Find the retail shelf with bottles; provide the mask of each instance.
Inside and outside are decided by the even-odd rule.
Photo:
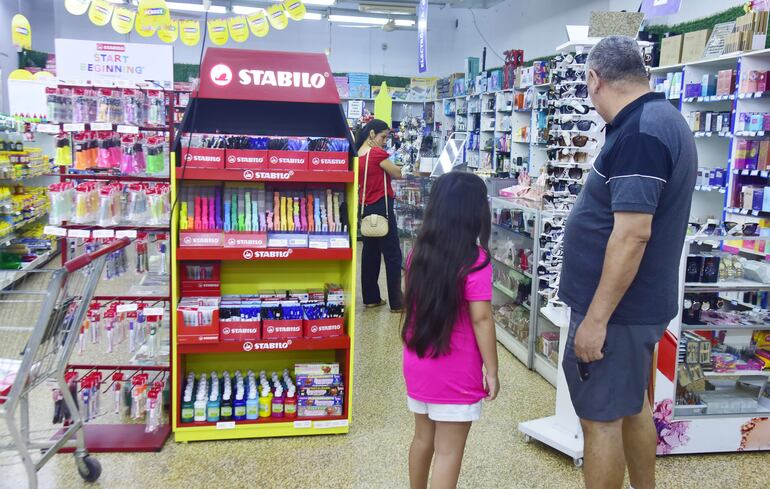
[[[194,247],[179,235],[190,231],[178,205],[172,216],[172,301],[175,305],[183,298],[199,295],[182,285],[187,265],[198,266],[204,261],[214,263],[219,273],[216,295],[252,295],[266,292],[321,290],[334,283],[344,291],[343,329],[340,336],[316,339],[307,337],[307,331],[298,338],[266,337],[274,331],[263,316],[261,339],[226,341],[217,326],[213,335],[185,324],[181,318],[175,317],[173,323],[174,361],[172,398],[173,430],[176,441],[190,441],[347,433],[352,419],[353,351],[355,331],[356,257],[356,237],[357,195],[356,160],[351,152],[346,155],[347,167],[341,171],[242,168],[193,168],[180,154],[185,151],[182,145],[174,148],[173,195],[186,202],[189,189],[249,187],[256,196],[265,191],[300,193],[315,188],[333,189],[335,197],[340,199],[340,215],[348,241],[339,249],[333,240],[313,248],[313,232],[304,231],[304,239],[292,238],[292,247],[280,246],[267,235],[243,245],[233,242],[236,248],[228,248],[228,238],[215,246]],[[279,372],[303,363],[338,363],[344,382],[342,415],[213,422],[183,422],[180,412],[185,377],[191,372],[266,370]],[[245,86],[237,89],[223,89],[204,76],[199,90],[192,94],[180,131],[190,133],[263,135],[290,138],[341,138],[351,141],[334,83],[327,82],[323,88]],[[296,54],[213,48],[208,48],[201,70],[208,73],[216,64],[226,62],[230,67],[262,65],[276,69],[294,71],[301,66],[303,71],[331,73],[325,55]],[[265,205],[266,200],[254,198],[258,204]]]

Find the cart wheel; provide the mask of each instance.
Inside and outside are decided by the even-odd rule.
[[[530,443],[532,440],[531,436],[526,434],[525,434],[523,439],[525,443]]]
[[[101,465],[98,460],[89,456],[84,456],[86,457],[76,459],[76,463],[80,476],[87,482],[94,482],[100,477],[102,470]]]
[[[574,458],[573,460],[575,467],[580,468],[582,468],[584,464],[584,459],[582,458]]]

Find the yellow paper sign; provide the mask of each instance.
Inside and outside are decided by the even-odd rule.
[[[8,76],[8,80],[33,80],[35,75],[26,70],[21,69],[17,69],[10,72]]]
[[[270,24],[276,29],[281,30],[286,28],[288,24],[288,19],[286,13],[282,4],[274,4],[267,8],[267,14]]]
[[[306,8],[302,0],[286,0],[282,3],[287,13],[290,18],[296,21],[302,20],[306,14]]]
[[[34,73],[33,77],[35,80],[39,80],[49,78],[54,78],[53,74],[47,71],[39,71],[35,73]]]
[[[165,0],[139,0],[137,10],[138,15],[144,18],[144,25],[155,28],[166,26],[171,22],[170,13]]]
[[[98,26],[103,26],[109,23],[114,9],[114,5],[104,0],[92,0],[91,4],[88,11],[88,16],[92,23]]]
[[[392,98],[390,95],[386,82],[383,81],[380,88],[379,93],[375,98],[374,106],[374,117],[385,122],[390,126],[392,125]]]
[[[82,15],[87,12],[91,2],[91,0],[65,0],[64,5],[66,10],[70,13],[74,15]]]
[[[111,24],[114,30],[120,34],[129,34],[133,29],[136,16],[136,12],[130,9],[119,7],[115,9],[112,17]]]
[[[226,44],[229,38],[227,23],[226,19],[213,19],[208,21],[207,26],[209,38],[215,45],[222,45]]]
[[[135,30],[140,36],[148,38],[154,36],[157,29],[147,24],[147,19],[141,15],[137,15],[135,22]]]
[[[13,44],[23,49],[30,50],[32,45],[31,38],[31,28],[29,22],[25,16],[21,14],[15,14],[11,22],[12,40]]]
[[[168,43],[172,43],[176,41],[179,36],[179,21],[173,19],[168,25],[160,27],[157,32],[158,37],[164,42]]]
[[[200,22],[196,20],[188,20],[180,20],[179,35],[183,43],[188,46],[193,46],[199,44],[201,33]]]
[[[247,16],[247,20],[250,29],[253,35],[257,37],[264,37],[268,34],[270,27],[269,23],[266,16],[266,12],[262,9]]]
[[[248,39],[249,35],[249,28],[245,16],[236,16],[228,19],[228,24],[229,34],[232,39],[236,42],[240,43],[244,42]]]

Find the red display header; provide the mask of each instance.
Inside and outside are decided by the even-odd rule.
[[[339,104],[339,95],[326,56],[319,53],[298,53],[218,48],[207,48],[201,69],[199,91],[194,95],[199,98],[239,100]]]

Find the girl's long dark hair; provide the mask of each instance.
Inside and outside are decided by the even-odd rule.
[[[367,140],[372,130],[377,134],[383,131],[391,129],[390,128],[387,123],[381,120],[377,119],[373,119],[363,126],[358,132],[355,139],[355,150],[358,151]]]
[[[485,184],[477,175],[460,172],[450,172],[437,179],[432,187],[422,226],[417,237],[406,274],[405,309],[405,319],[401,333],[404,344],[421,358],[428,357],[435,358],[448,352],[454,324],[462,308],[465,279],[469,274],[486,266],[490,262],[489,245],[491,218]],[[479,246],[487,253],[482,263],[474,267],[480,253]]]

